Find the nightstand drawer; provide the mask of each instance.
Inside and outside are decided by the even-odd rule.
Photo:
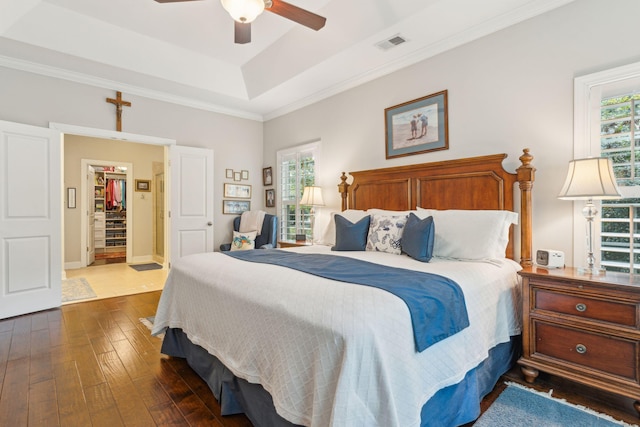
[[[535,295],[534,308],[540,310],[545,310],[553,312],[572,315],[590,319],[599,320],[621,325],[637,328],[636,304],[630,303],[602,300],[580,296],[557,292],[546,289],[538,289],[534,288]]]
[[[535,348],[532,354],[548,356],[582,366],[591,368],[606,373],[626,378],[634,382],[638,382],[636,363],[638,359],[637,349],[638,343],[635,341],[592,333],[573,328],[571,329],[539,321],[533,321],[534,344]]]

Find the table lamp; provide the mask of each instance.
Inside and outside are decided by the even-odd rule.
[[[618,199],[622,197],[617,186],[610,158],[598,157],[573,160],[569,162],[569,167],[566,180],[558,198],[564,200],[587,200],[586,204],[582,211],[587,221],[587,239],[588,249],[586,266],[577,269],[580,274],[600,275],[605,274],[604,268],[595,265],[595,258],[593,252],[593,221],[598,212],[592,200]]]
[[[303,191],[303,195],[300,201],[300,205],[306,205],[311,206],[310,212],[311,222],[311,231],[312,243],[314,240],[314,232],[315,212],[314,207],[319,206],[324,206],[321,187],[317,186],[306,186]]]

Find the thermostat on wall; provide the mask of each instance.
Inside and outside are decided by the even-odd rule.
[[[565,266],[565,262],[564,253],[558,250],[544,249],[539,249],[536,254],[536,264],[543,267],[550,268],[562,268]]]

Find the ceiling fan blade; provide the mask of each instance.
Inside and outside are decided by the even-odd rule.
[[[267,4],[265,11],[267,10],[312,29],[317,31],[324,27],[326,22],[326,18],[280,0],[272,0],[270,8]]]
[[[199,0],[155,0],[156,2],[161,3],[172,3],[177,2],[194,1],[201,1]]]
[[[234,36],[236,44],[245,44],[251,42],[251,23],[241,23],[234,20]]]

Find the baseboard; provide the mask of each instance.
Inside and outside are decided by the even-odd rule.
[[[74,262],[69,262],[64,264],[64,268],[65,270],[74,269],[84,268],[85,267],[80,261],[76,261]]]
[[[153,257],[152,255],[144,255],[146,256],[141,256],[131,257],[130,263],[132,264],[145,263],[149,263],[154,262]]]

